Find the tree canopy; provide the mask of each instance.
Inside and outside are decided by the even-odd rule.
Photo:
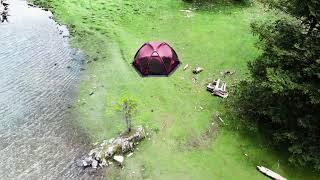
[[[260,38],[259,47],[263,52],[258,58],[248,64],[250,72],[251,78],[241,82],[238,86],[238,95],[234,102],[239,114],[257,124],[262,131],[272,138],[276,145],[280,147],[286,148],[290,155],[289,161],[297,165],[308,166],[313,166],[315,169],[320,170],[320,64],[320,32],[319,28],[320,8],[320,2],[316,0],[279,0],[271,4],[289,15],[279,17],[275,21],[256,22],[252,24],[252,32]]]

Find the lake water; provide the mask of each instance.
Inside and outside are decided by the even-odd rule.
[[[74,161],[86,152],[87,136],[77,125],[76,114],[72,112],[72,105],[75,100],[75,96],[80,77],[82,62],[82,57],[79,52],[71,48],[68,42],[68,38],[64,38],[57,28],[57,24],[49,17],[51,13],[35,8],[28,7],[25,0],[9,0],[9,23],[0,23],[0,155],[0,179],[91,179],[95,176],[90,176],[80,168],[76,167]]]

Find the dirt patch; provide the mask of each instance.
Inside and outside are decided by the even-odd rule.
[[[199,135],[196,133],[191,131],[189,134],[190,134],[185,144],[186,148],[191,150],[192,149],[197,148],[197,149],[201,148],[205,148],[209,146],[213,140],[217,137],[219,130],[219,124],[216,120],[212,120],[208,125],[208,126],[204,132]]]
[[[160,118],[161,122],[160,120],[161,131],[163,131],[169,128],[174,124],[175,120],[176,119],[172,116],[167,114],[168,115],[161,116]]]

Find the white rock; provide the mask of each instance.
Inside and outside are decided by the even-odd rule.
[[[92,168],[96,169],[98,165],[98,161],[94,160],[92,162]]]
[[[103,159],[101,165],[104,166],[108,166],[108,161],[107,163],[106,159]]]
[[[84,167],[87,167],[88,165],[86,161],[82,161]]]
[[[124,159],[124,157],[120,155],[117,155],[113,157],[113,159],[121,164],[123,163]]]

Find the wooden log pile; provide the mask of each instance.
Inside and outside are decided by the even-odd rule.
[[[218,79],[214,81],[213,82],[208,84],[207,86],[207,90],[212,93],[212,95],[218,96],[224,98],[228,97],[228,93],[226,89],[226,83],[221,83],[221,81],[222,80]]]
[[[106,140],[101,143],[99,147],[93,149],[89,152],[88,156],[81,160],[77,162],[77,165],[83,167],[90,167],[95,169],[101,167],[107,166],[113,162],[111,161],[116,161],[119,165],[123,166],[124,157],[123,155],[129,152],[133,152],[135,147],[139,142],[145,138],[145,132],[144,127],[140,126],[135,129],[131,133],[124,135],[120,135],[119,137],[110,139],[111,140]]]

